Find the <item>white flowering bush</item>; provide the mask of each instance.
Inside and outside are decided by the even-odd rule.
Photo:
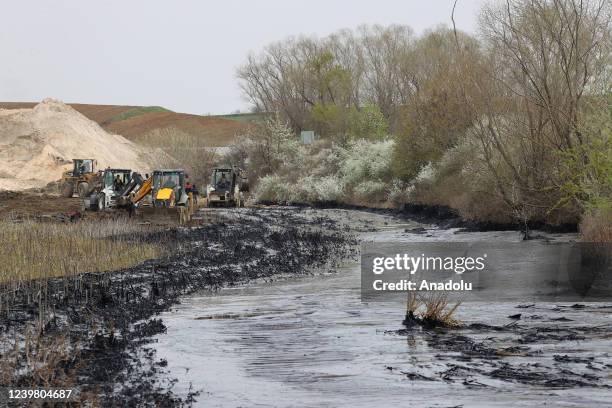
[[[391,159],[393,151],[393,141],[389,140],[377,142],[373,142],[361,139],[350,143],[349,147],[341,153],[342,161],[340,171],[347,185],[356,185],[365,180],[390,181],[392,172],[391,167]]]
[[[369,180],[364,180],[355,186],[353,190],[355,198],[361,202],[381,202],[386,201],[387,197],[387,184],[381,181]]]
[[[307,204],[353,202],[357,201],[361,203],[387,201],[392,180],[391,165],[393,142],[389,140],[377,141],[360,140],[352,141],[346,147],[322,142],[307,146],[301,145],[294,136],[290,137],[287,129],[278,125],[268,127],[267,137],[260,141],[251,137],[242,146],[241,150],[247,152],[246,162],[250,172],[259,171],[259,180],[254,188],[253,201],[258,202],[273,202],[281,204]]]
[[[411,195],[414,190],[414,186],[412,183],[408,184],[398,179],[393,179],[388,192],[388,199],[392,204],[400,205],[406,203],[410,201]]]
[[[255,190],[252,198],[254,202],[265,203],[274,203],[285,204],[290,201],[291,191],[290,185],[282,181],[279,175],[268,175],[259,179],[256,190]]]

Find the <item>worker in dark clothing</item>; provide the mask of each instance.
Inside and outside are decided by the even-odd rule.
[[[121,192],[125,186],[122,179],[120,175],[117,175],[114,182],[114,190],[118,192]]]
[[[222,173],[220,181],[217,184],[217,188],[220,190],[224,190],[229,189],[229,182],[226,177],[225,173]]]
[[[194,202],[194,204],[196,204],[197,206],[198,201],[199,191],[195,185],[192,185],[192,186],[191,190]]]
[[[185,191],[187,194],[192,193],[193,201],[194,199],[194,204],[197,204],[198,196],[199,192],[195,186],[196,185],[194,185],[188,181],[187,181],[185,185]]]

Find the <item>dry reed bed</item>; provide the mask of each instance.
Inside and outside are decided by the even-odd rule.
[[[0,283],[65,276],[74,276],[84,272],[102,272],[129,267],[161,255],[162,251],[159,246],[139,240],[140,235],[148,231],[149,227],[129,222],[123,219],[98,221],[84,221],[76,223],[45,223],[30,221],[19,223],[0,221],[0,258],[2,262],[0,269]]]
[[[146,238],[155,229],[122,218],[72,223],[56,223],[24,220],[20,222],[0,221],[0,316],[5,322],[5,331],[11,325],[17,330],[13,342],[0,341],[0,382],[4,384],[14,384],[17,373],[28,373],[19,386],[75,388],[76,382],[75,373],[79,368],[80,340],[71,338],[69,327],[57,330],[52,327],[56,318],[53,295],[61,286],[65,290],[70,287],[77,292],[85,292],[85,297],[93,296],[91,285],[83,285],[83,273],[97,273],[128,268],[154,258],[158,258],[166,253],[166,246]],[[84,392],[75,402],[85,399],[92,402],[92,395]],[[73,300],[79,302],[78,295]]]

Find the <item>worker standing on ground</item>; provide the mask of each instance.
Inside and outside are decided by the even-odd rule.
[[[192,193],[192,197],[195,205],[196,204],[197,206],[197,196],[199,193],[196,187],[190,181],[186,181],[185,187],[185,191],[187,194]],[[186,175],[186,178],[188,178],[188,175]]]

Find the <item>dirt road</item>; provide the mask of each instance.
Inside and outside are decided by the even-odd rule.
[[[65,198],[52,193],[18,192],[6,191],[0,191],[0,220],[5,219],[15,219],[27,217],[41,219],[54,219],[66,217],[81,211],[81,199],[77,198]]]

